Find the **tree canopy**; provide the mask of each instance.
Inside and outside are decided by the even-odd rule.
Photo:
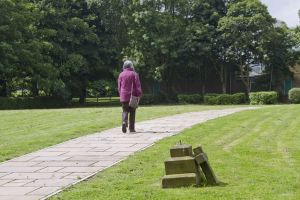
[[[113,0],[109,1],[95,0],[2,0],[0,4],[0,96],[13,96],[17,90],[26,90],[30,96],[44,95],[61,97],[68,99],[79,97],[82,104],[90,90],[104,90],[98,87],[112,88],[123,60],[132,59],[138,72],[145,78],[154,82],[164,83],[168,86],[166,90],[170,93],[176,92],[173,86],[176,82],[185,79],[191,79],[203,83],[203,88],[199,88],[199,92],[205,92],[205,81],[209,78],[211,70],[215,71],[221,85],[223,93],[227,93],[228,76],[234,72],[238,73],[242,79],[246,92],[250,92],[249,75],[252,64],[260,64],[265,66],[265,72],[268,76],[268,89],[272,90],[276,89],[282,77],[289,73],[289,68],[299,61],[300,37],[300,26],[292,29],[277,22],[268,12],[267,7],[258,0],[128,0]]]

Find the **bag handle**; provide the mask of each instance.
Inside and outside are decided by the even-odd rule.
[[[134,71],[134,79],[132,83],[131,94],[132,97],[133,95],[133,86],[135,82],[136,74]]]

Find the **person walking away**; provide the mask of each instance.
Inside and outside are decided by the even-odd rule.
[[[123,70],[120,74],[118,80],[118,90],[120,97],[120,101],[122,105],[123,112],[122,113],[122,132],[125,133],[127,132],[128,122],[128,114],[129,116],[129,131],[132,132],[136,132],[135,129],[135,121],[136,109],[129,106],[129,102],[131,97],[131,95],[136,96],[140,98],[142,94],[141,85],[138,74],[134,71],[134,67],[132,62],[128,60],[124,62],[123,66]]]

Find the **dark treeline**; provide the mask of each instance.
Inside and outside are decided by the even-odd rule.
[[[263,4],[258,0],[109,0],[0,0],[0,96],[28,95],[33,96],[55,96],[70,99],[78,96],[83,103],[87,94],[107,93],[114,92],[115,82],[123,59],[129,58],[135,61],[136,70],[145,78],[168,85],[167,92],[173,92],[172,84],[177,81],[179,77],[196,77],[201,83],[208,79],[206,71],[212,67],[217,73],[222,86],[222,92],[226,93],[228,74],[233,71],[238,71],[241,76],[246,92],[250,92],[249,79],[249,72],[251,64],[258,63],[265,65],[265,72],[270,90],[275,90],[282,77],[289,73],[289,66],[293,66],[297,62],[300,39],[299,27],[292,29],[272,18]]]

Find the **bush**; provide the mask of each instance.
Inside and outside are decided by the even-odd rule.
[[[189,95],[185,94],[180,94],[176,97],[178,97],[178,101],[179,103],[188,104],[199,104],[203,102],[203,97],[199,94],[193,94]]]
[[[149,105],[163,103],[167,102],[167,99],[165,95],[163,94],[154,95],[152,94],[144,94],[141,99],[140,104],[141,105]]]
[[[232,96],[232,100],[233,104],[243,104],[248,102],[248,99],[246,94],[244,93],[237,93],[230,95]]]
[[[272,92],[254,92],[250,93],[249,97],[250,101],[250,104],[253,105],[271,104],[274,104],[278,102],[278,93],[274,91],[270,91]]]
[[[288,98],[291,103],[300,103],[300,88],[291,88],[293,89],[289,90],[288,94]]]
[[[28,109],[47,108],[58,108],[67,106],[68,104],[66,101],[60,98],[50,97],[20,97],[16,98],[12,97],[11,98],[7,97],[4,97],[0,98],[0,109]]]
[[[246,103],[246,95],[243,93],[237,93],[232,95],[228,94],[208,94],[204,95],[204,103],[210,105],[229,105],[238,104],[242,104]]]

